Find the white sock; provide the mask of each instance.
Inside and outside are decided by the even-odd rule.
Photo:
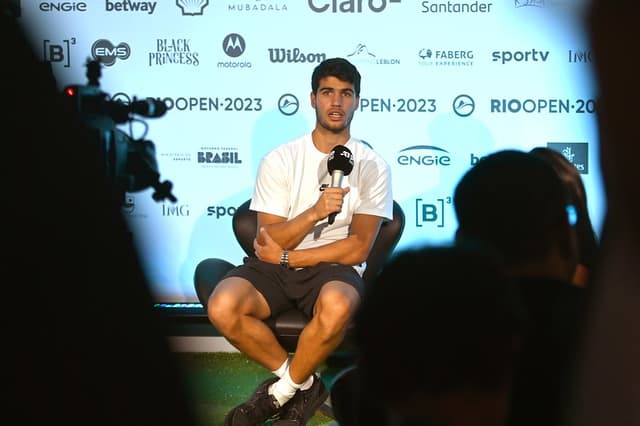
[[[290,361],[288,357],[287,357],[281,366],[276,370],[272,371],[273,374],[280,378],[282,378],[286,372],[288,368],[289,364]]]
[[[315,374],[313,374],[306,379],[300,386],[299,389],[302,391],[304,391],[308,389],[312,386],[314,382],[314,378]]]
[[[288,367],[285,373],[280,379],[270,386],[268,392],[273,395],[280,405],[281,407],[294,396],[296,392],[300,387],[300,384],[294,383],[290,376]]]

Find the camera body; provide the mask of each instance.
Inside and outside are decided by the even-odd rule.
[[[166,107],[162,102],[149,98],[139,101],[135,98],[130,102],[114,101],[100,89],[99,83],[101,64],[97,61],[87,61],[88,85],[68,85],[63,90],[64,97],[78,116],[84,127],[89,143],[95,144],[98,158],[105,175],[124,204],[125,192],[137,192],[152,187],[156,190],[151,197],[157,201],[168,199],[173,202],[178,201],[171,192],[172,184],[168,181],[160,182],[154,142],[142,138],[134,138],[117,127],[120,124],[136,121],[146,124],[139,116],[150,118],[161,117],[166,111]]]

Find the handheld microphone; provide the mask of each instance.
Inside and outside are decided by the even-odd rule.
[[[350,150],[343,145],[336,145],[332,150],[328,158],[327,164],[328,168],[328,172],[331,176],[330,187],[341,187],[343,177],[349,175],[353,169],[354,163],[353,156]],[[333,224],[337,213],[335,212],[329,215],[328,220],[328,224]]]

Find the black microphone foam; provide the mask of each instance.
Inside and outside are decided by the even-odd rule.
[[[348,148],[343,145],[336,145],[332,150],[329,156],[327,164],[328,168],[328,174],[333,175],[336,170],[342,171],[342,174],[345,176],[350,174],[353,168],[354,163],[353,156],[351,152]]]
[[[350,174],[354,165],[353,155],[349,149],[342,145],[336,145],[331,152],[327,162],[328,171],[331,176],[331,180],[330,187],[340,187],[343,177]],[[328,224],[333,224],[337,213],[334,212],[329,215],[328,220]]]

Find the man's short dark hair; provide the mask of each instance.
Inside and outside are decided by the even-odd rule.
[[[356,96],[360,96],[361,75],[355,66],[346,59],[337,57],[338,58],[329,58],[317,65],[312,74],[311,84],[312,92],[316,93],[318,89],[320,80],[326,77],[332,76],[338,78],[339,80],[348,82],[353,84]]]
[[[567,216],[568,194],[560,178],[551,165],[543,159],[522,151],[508,149],[495,152],[479,160],[459,181],[454,191],[454,207],[458,222],[457,239],[481,241],[494,246],[505,258],[508,263],[537,259],[544,255],[562,233],[563,226],[567,226],[568,221]]]

